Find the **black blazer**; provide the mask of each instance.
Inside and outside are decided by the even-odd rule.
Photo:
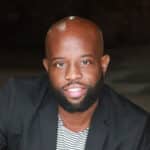
[[[57,126],[57,101],[53,99],[53,94],[50,89],[47,76],[44,76],[25,79],[11,79],[8,83],[0,92],[0,150],[56,150]],[[130,102],[126,99],[119,95],[107,86],[105,84],[103,88],[100,92],[100,102],[93,116],[90,129],[86,144],[86,150],[150,150],[150,122],[148,118],[149,114],[144,111]]]

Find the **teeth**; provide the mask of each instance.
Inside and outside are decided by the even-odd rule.
[[[77,92],[81,90],[81,88],[72,88],[67,90],[70,92]]]

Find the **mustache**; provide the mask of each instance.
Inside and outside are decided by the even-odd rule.
[[[80,85],[85,87],[89,86],[78,81],[71,81],[69,82],[62,87],[63,89],[67,87],[75,84]]]

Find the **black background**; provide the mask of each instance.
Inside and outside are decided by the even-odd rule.
[[[46,32],[52,23],[63,17],[73,15],[88,18],[94,21],[102,28],[104,36],[105,46],[105,51],[111,55],[111,63],[106,80],[111,86],[131,99],[146,109],[150,110],[150,72],[150,32],[150,0],[75,0],[5,0],[1,0],[0,3],[0,82],[3,83],[9,76],[22,76],[26,75],[37,74],[43,70],[42,65],[42,59],[44,56],[44,40]]]

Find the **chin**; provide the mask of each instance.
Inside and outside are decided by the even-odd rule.
[[[85,97],[86,96],[77,97],[73,98],[65,96],[67,101],[71,104],[73,105],[77,105],[83,102]]]

